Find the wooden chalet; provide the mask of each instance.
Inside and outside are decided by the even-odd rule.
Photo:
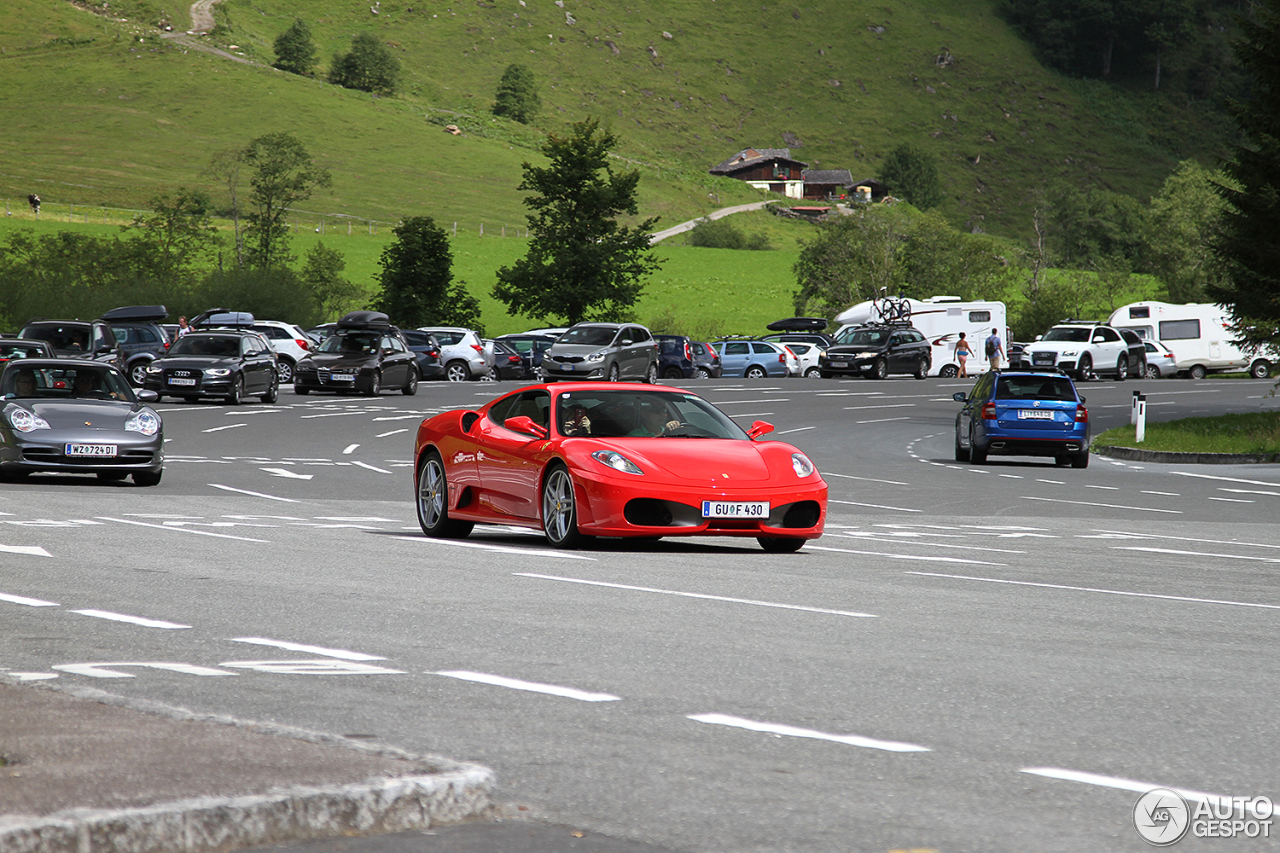
[[[721,175],[741,180],[756,188],[785,195],[790,198],[799,199],[804,198],[804,170],[807,164],[792,158],[789,149],[759,149],[749,148],[741,151],[709,170],[712,175]]]
[[[806,170],[802,172],[803,188],[803,199],[830,199],[843,200],[848,197],[853,180],[848,169],[838,169],[836,170]]]
[[[889,196],[889,189],[887,185],[875,179],[868,178],[863,180],[855,181],[851,183],[849,193],[851,199],[856,202],[861,201],[879,202]],[[869,191],[869,199],[865,198],[859,198],[857,191],[859,187],[866,187]]]

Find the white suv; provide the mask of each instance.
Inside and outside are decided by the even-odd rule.
[[[281,384],[289,384],[293,382],[294,366],[309,353],[311,342],[304,330],[295,325],[279,321],[269,320],[255,320],[252,328],[264,336],[277,356],[279,380]]]
[[[420,327],[420,331],[431,333],[436,339],[440,346],[445,378],[449,381],[456,382],[485,379],[491,372],[493,365],[493,349],[488,349],[475,331],[460,327]]]
[[[1087,381],[1095,376],[1106,375],[1112,376],[1118,381],[1123,381],[1130,373],[1129,345],[1116,329],[1101,323],[1082,321],[1067,321],[1053,327],[1024,349],[1020,361],[1023,366],[1033,368],[1056,367],[1080,381]]]

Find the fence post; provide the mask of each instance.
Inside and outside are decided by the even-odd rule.
[[[1133,425],[1137,425],[1139,398],[1142,392],[1136,391],[1132,392],[1131,413],[1130,423]]]
[[[483,222],[481,222],[479,228],[479,236],[483,236],[484,232],[484,227]]]
[[[1137,404],[1136,443],[1142,443],[1145,439],[1146,413],[1146,400],[1143,394],[1136,395]]]

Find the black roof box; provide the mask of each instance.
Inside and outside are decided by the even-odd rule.
[[[168,317],[167,309],[162,305],[151,305],[149,306],[126,306],[110,310],[102,314],[100,319],[109,323],[116,322],[158,322]]]
[[[374,311],[352,311],[340,318],[337,323],[337,327],[341,329],[357,328],[362,329],[368,329],[372,328],[388,330],[392,328],[388,315],[382,312]]]
[[[822,318],[802,317],[794,317],[777,321],[768,325],[766,328],[771,331],[780,332],[790,332],[823,331],[828,325],[828,321]]]

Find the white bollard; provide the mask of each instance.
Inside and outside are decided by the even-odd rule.
[[[1137,391],[1132,392],[1131,415],[1130,425],[1136,425],[1137,421],[1138,413],[1139,397],[1141,396],[1141,392]]]
[[[1136,443],[1142,443],[1145,438],[1146,414],[1146,400],[1144,394],[1138,394],[1136,397]]]

